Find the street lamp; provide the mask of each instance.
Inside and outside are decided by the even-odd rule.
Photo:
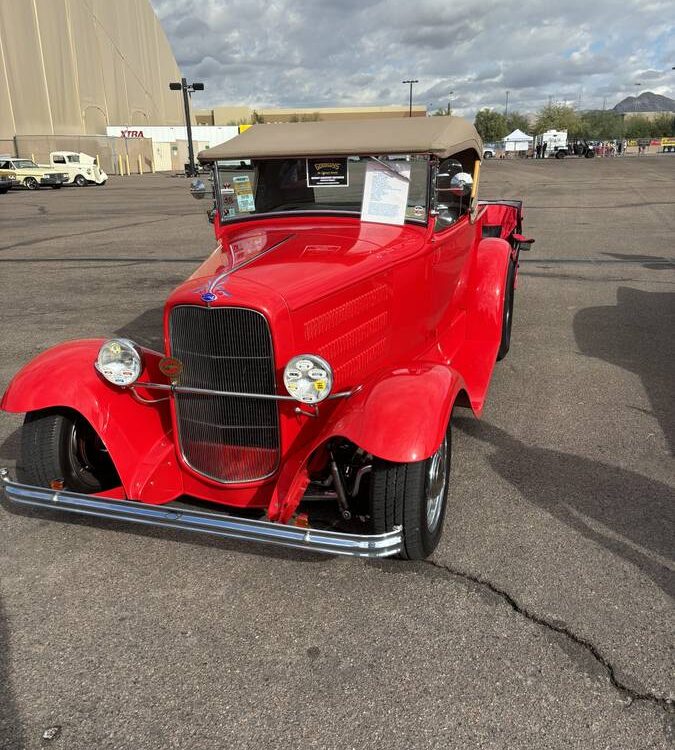
[[[192,131],[190,113],[190,106],[189,95],[195,91],[204,91],[204,84],[199,82],[188,84],[186,78],[183,77],[180,82],[170,82],[169,85],[170,90],[177,91],[182,91],[188,143],[189,161],[188,176],[193,177],[197,175],[194,158],[194,151],[192,137]]]
[[[416,79],[410,79],[402,81],[403,84],[409,84],[410,88],[409,101],[409,117],[412,117],[412,94],[413,84],[420,82]]]
[[[448,93],[448,97],[447,114],[449,117],[451,114],[451,98],[454,93],[454,89]]]

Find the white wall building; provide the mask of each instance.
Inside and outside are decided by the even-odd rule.
[[[125,125],[121,126],[107,126],[105,135],[130,139],[144,138],[152,140],[153,156],[156,171],[168,171],[180,169],[180,161],[187,161],[187,128],[183,126],[146,126]],[[237,135],[239,131],[237,126],[192,126],[192,133],[195,155],[201,150],[212,147],[231,139]]]

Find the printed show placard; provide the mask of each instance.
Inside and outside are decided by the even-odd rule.
[[[332,157],[307,158],[307,187],[349,187],[348,160],[346,157],[333,158]]]

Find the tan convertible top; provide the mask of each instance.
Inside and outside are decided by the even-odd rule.
[[[334,156],[394,154],[432,154],[444,158],[472,149],[478,158],[482,158],[482,141],[473,126],[463,119],[455,117],[438,116],[425,118],[415,117],[341,121],[327,121],[255,125],[233,139],[199,153],[198,158],[203,162],[244,158],[257,159],[329,155]]]

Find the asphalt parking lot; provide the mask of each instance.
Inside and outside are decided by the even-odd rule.
[[[325,557],[97,521],[0,510],[0,747],[7,748],[510,748],[644,749],[673,746],[673,624],[675,276],[675,156],[600,160],[491,161],[483,167],[481,196],[525,199],[526,231],[538,240],[521,266],[511,353],[497,368],[482,422],[461,415],[455,426],[451,496],[444,536],[432,560],[424,563],[366,562]],[[0,388],[31,356],[64,339],[124,333],[144,344],[158,344],[162,301],[215,244],[201,204],[190,199],[187,180],[159,174],[111,179],[106,187],[0,195]],[[19,417],[0,413],[0,465],[13,466],[18,450]],[[41,738],[52,727],[55,739]]]

